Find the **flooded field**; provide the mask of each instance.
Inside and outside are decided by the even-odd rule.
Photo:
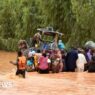
[[[92,74],[86,72],[82,73],[65,73],[67,72],[56,74],[49,74],[41,75],[35,72],[27,73],[26,75],[26,79],[23,79],[20,77],[15,76],[16,67],[9,63],[9,61],[14,60],[15,60],[16,56],[16,53],[15,53],[0,51],[0,95],[95,95],[95,75],[94,73],[90,73]]]

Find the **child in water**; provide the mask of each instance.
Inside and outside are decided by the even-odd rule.
[[[17,64],[17,68],[16,75],[22,74],[20,75],[24,76],[22,77],[25,78],[25,74],[26,66],[26,57],[24,56],[23,55],[21,51],[18,51],[18,55]]]
[[[35,70],[34,59],[33,55],[35,52],[34,51],[32,52],[30,51],[28,55],[27,64],[27,71],[30,72]]]

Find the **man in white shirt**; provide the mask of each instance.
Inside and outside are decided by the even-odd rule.
[[[84,66],[87,62],[84,54],[83,55],[83,51],[79,50],[78,53],[78,58],[76,62],[77,70],[77,72],[83,72],[84,70]]]

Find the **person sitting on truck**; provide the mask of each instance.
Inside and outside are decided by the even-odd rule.
[[[63,40],[59,40],[58,44],[58,48],[61,50],[64,50],[65,46],[63,42],[61,41]]]

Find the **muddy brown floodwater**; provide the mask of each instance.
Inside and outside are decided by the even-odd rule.
[[[0,51],[0,95],[95,95],[95,75],[94,73],[90,73],[92,74],[86,72],[82,73],[65,73],[67,72],[56,74],[47,74],[41,75],[35,72],[27,73],[26,75],[26,79],[23,79],[20,77],[15,76],[16,67],[9,63],[10,60],[15,60],[16,58],[16,53]]]

